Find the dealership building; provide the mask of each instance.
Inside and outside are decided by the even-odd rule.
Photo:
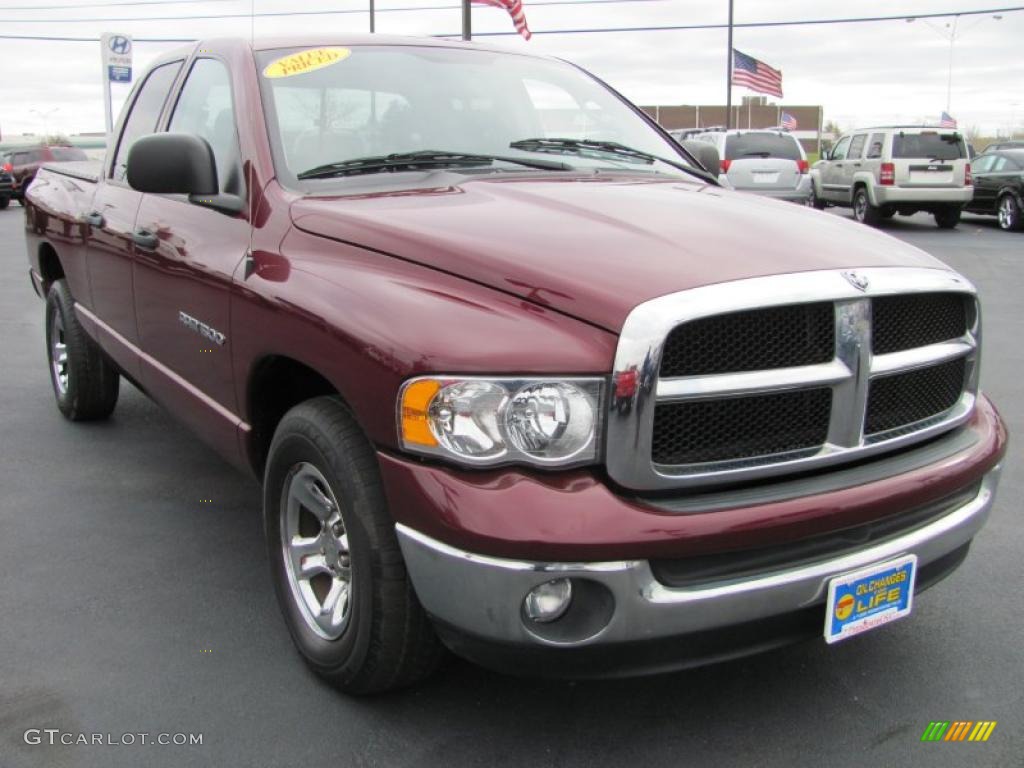
[[[807,152],[819,152],[822,135],[823,107],[819,106],[776,104],[769,104],[766,96],[744,97],[741,103],[732,105],[732,119],[731,124],[733,128],[750,129],[777,127],[781,125],[783,111],[797,120],[797,129],[790,131],[801,143]],[[702,128],[725,126],[727,113],[725,105],[683,105],[673,106],[660,105],[656,106],[645,106],[641,108],[667,130]]]

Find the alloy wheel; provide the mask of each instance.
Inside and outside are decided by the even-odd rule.
[[[284,565],[293,597],[309,627],[323,639],[333,640],[341,636],[347,627],[352,609],[352,568],[348,536],[339,505],[324,475],[312,463],[300,462],[290,470],[283,487],[280,518]]]
[[[1015,218],[1017,214],[1016,205],[1010,196],[1004,196],[1000,203],[998,211],[998,222],[1001,228],[1005,230],[1011,230],[1015,225]]]
[[[54,381],[61,397],[66,394],[68,390],[70,371],[64,325],[60,312],[55,309],[53,314],[50,345],[51,363]]]

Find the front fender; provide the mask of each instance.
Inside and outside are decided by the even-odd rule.
[[[612,368],[617,336],[539,304],[424,266],[292,228],[287,232],[276,253],[254,253],[255,259],[273,263],[270,269],[258,269],[238,284],[240,290],[232,306],[238,399],[245,420],[251,415],[246,374],[257,361],[270,356],[289,356],[323,375],[351,407],[362,428],[378,446],[397,448],[395,423],[396,399],[401,384],[409,377],[432,373],[496,375],[531,374],[608,374]]]

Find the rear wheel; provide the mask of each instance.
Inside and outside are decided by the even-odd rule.
[[[938,227],[944,229],[951,229],[956,227],[960,220],[961,212],[960,207],[950,207],[936,210],[933,214]]]
[[[827,207],[826,202],[817,196],[815,188],[812,183],[810,193],[806,200],[806,205],[817,210],[823,210]]]
[[[116,405],[119,392],[119,374],[92,339],[86,333],[74,312],[74,302],[65,280],[61,279],[52,284],[47,297],[46,322],[47,351],[53,389],[58,408],[65,417],[73,421],[101,420],[109,416]]]
[[[859,222],[873,226],[876,226],[881,220],[880,212],[878,207],[871,205],[866,188],[862,186],[855,189],[853,200],[853,211],[855,219]]]
[[[274,586],[292,639],[305,661],[316,673],[346,692],[360,694],[380,692],[410,685],[433,672],[444,653],[409,579],[384,496],[374,450],[340,400],[323,396],[296,406],[280,422],[270,448],[264,482],[264,522]]]
[[[1020,207],[1014,198],[1011,194],[1005,194],[999,201],[997,211],[999,227],[1005,231],[1019,231],[1022,227],[1022,212]]]

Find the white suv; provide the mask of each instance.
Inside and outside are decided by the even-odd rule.
[[[931,212],[940,228],[953,228],[958,224],[962,207],[972,199],[971,172],[967,146],[961,134],[954,129],[923,126],[897,126],[861,129],[843,135],[811,170],[812,191],[807,203],[820,209],[830,205],[851,206],[856,220],[873,225],[896,214],[909,215],[921,211]]]
[[[729,130],[709,130],[690,135],[688,140],[712,143],[717,149],[721,160],[719,181],[732,188],[784,200],[805,203],[810,193],[809,168],[805,152],[797,139],[782,129],[759,129],[751,130],[733,129]]]

